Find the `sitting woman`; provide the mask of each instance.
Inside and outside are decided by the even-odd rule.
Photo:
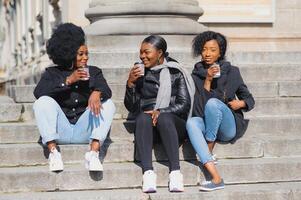
[[[215,166],[215,159],[212,153],[216,140],[224,142],[234,141],[243,135],[247,127],[247,123],[244,119],[242,111],[248,111],[252,109],[255,103],[253,98],[242,78],[239,69],[233,66],[225,60],[225,56],[227,44],[226,38],[222,34],[210,31],[206,31],[196,36],[193,42],[194,56],[201,56],[201,61],[195,64],[192,74],[196,88],[192,117],[187,122],[187,129],[190,140],[201,162],[213,178],[211,181],[206,181],[200,185],[200,190],[209,191],[224,188],[224,183]]]
[[[46,46],[48,55],[56,66],[48,67],[42,76],[34,91],[34,95],[37,99],[34,104],[33,108],[38,127],[42,138],[42,143],[48,147],[49,151],[49,167],[50,171],[59,171],[63,170],[63,164],[60,152],[58,152],[56,144],[67,144],[90,143],[90,151],[86,153],[85,157],[86,161],[86,167],[91,171],[102,171],[103,167],[99,159],[99,154],[100,146],[106,138],[110,128],[115,110],[115,106],[111,100],[111,91],[107,84],[100,69],[94,66],[87,66],[88,58],[88,50],[85,44],[85,36],[82,28],[70,23],[66,23],[59,26],[53,33]]]
[[[136,116],[135,139],[137,150],[140,157],[143,173],[143,192],[156,192],[156,175],[153,169],[152,160],[153,134],[158,133],[160,136],[164,147],[166,151],[169,162],[169,190],[172,192],[177,191],[179,192],[184,190],[183,181],[183,177],[180,171],[179,158],[179,139],[182,140],[186,137],[185,123],[189,113],[192,98],[194,93],[193,83],[192,79],[187,75],[176,61],[168,57],[166,41],[161,36],[151,35],[143,40],[140,49],[140,58],[142,62],[140,66],[136,65],[130,70],[129,77],[127,81],[126,91],[124,103],[128,111],[140,113]],[[144,75],[142,74],[141,65],[144,66]]]

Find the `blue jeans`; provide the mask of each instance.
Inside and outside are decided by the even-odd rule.
[[[224,103],[219,100],[215,98],[210,98],[205,106],[204,118],[198,117],[193,117],[189,119],[186,124],[186,128],[191,142],[197,154],[200,159],[202,164],[206,164],[208,162],[213,161],[212,156],[208,148],[207,142],[213,142],[217,139],[226,142],[231,140],[235,137],[236,133],[236,126],[234,117],[230,109]]]
[[[101,143],[105,140],[110,129],[113,118],[115,111],[115,106],[113,102],[109,99],[101,104],[103,108],[99,116],[92,115],[92,113],[89,108],[83,113],[75,124],[70,124],[70,123],[59,105],[54,99],[48,96],[43,96],[36,100],[33,106],[35,116],[40,134],[42,138],[42,143],[45,145],[47,142],[55,140],[59,144],[72,144],[89,143],[90,140],[95,139]]]

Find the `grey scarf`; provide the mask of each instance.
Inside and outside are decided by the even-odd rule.
[[[160,85],[156,99],[156,104],[154,109],[156,109],[165,108],[169,106],[171,98],[171,79],[169,71],[168,67],[169,68],[173,68],[177,69],[183,74],[188,91],[190,96],[191,104],[191,105],[188,117],[191,117],[192,110],[194,97],[195,89],[194,80],[193,82],[192,78],[187,72],[179,63],[171,61],[167,63],[164,59],[164,63],[160,65],[150,68],[150,70],[159,70],[161,69],[159,81]]]

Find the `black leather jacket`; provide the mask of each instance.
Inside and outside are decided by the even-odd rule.
[[[126,92],[124,100],[124,104],[128,111],[132,113],[138,113],[142,111],[153,110],[155,105],[158,91],[160,85],[159,80],[160,72],[161,70],[154,71],[147,69],[145,71],[145,76],[139,78],[136,82],[136,86],[133,88],[126,87]],[[172,89],[171,94],[171,100],[169,106],[165,108],[161,108],[160,111],[162,113],[167,112],[171,112],[184,119],[186,119],[188,115],[190,107],[190,97],[186,85],[185,80],[182,74],[179,70],[170,68],[171,82]]]

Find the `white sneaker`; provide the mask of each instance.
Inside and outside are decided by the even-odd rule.
[[[99,159],[99,152],[94,151],[90,151],[85,154],[85,158],[86,162],[85,163],[86,169],[88,169],[90,171],[103,171],[103,167]]]
[[[50,153],[49,156],[48,160],[49,162],[49,170],[52,171],[62,171],[64,168],[62,159],[60,151],[59,153],[56,148],[53,148]]]
[[[173,170],[175,171],[171,171],[169,175],[169,191],[172,192],[183,192],[184,190],[183,180],[183,176],[181,172],[179,171],[181,170]]]
[[[156,192],[156,179],[157,175],[155,174],[153,170],[148,170],[144,172],[143,177],[143,182],[142,191],[145,193],[152,193]]]

